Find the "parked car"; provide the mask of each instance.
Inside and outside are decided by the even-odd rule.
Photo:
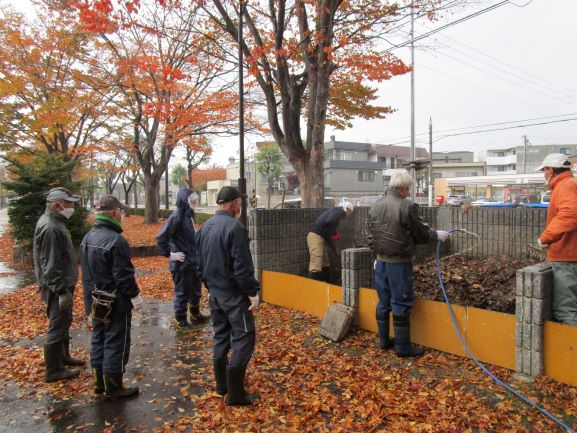
[[[379,196],[363,196],[357,199],[355,199],[355,206],[360,207],[370,207],[374,205],[382,196],[378,195]]]
[[[447,206],[460,206],[464,204],[470,204],[474,201],[473,200],[470,196],[464,195],[450,195],[449,197],[448,195],[446,202]]]
[[[481,198],[471,202],[471,206],[485,206],[493,204],[498,203],[498,201],[494,199],[490,198]]]
[[[276,203],[271,209],[292,209],[301,208],[301,198],[297,199],[289,199],[284,201],[284,207],[282,202]],[[335,206],[335,199],[332,197],[325,197],[324,202],[324,208],[330,208]]]

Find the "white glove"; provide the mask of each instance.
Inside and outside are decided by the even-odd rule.
[[[259,307],[260,300],[258,292],[254,297],[249,296],[250,304],[249,308],[247,309],[250,311]]]
[[[544,244],[540,239],[541,238],[538,238],[537,243],[538,247],[544,250],[548,248],[549,246],[548,244]]]
[[[375,260],[373,266],[373,268],[376,272],[377,260]]]
[[[437,236],[439,241],[444,242],[448,239],[450,235],[449,232],[440,230],[437,230]]]
[[[131,302],[133,307],[136,311],[140,311],[142,308],[143,304],[143,300],[141,296],[140,295],[134,296],[136,297],[131,298]]]
[[[170,254],[169,261],[178,261],[183,262],[185,259],[185,254],[181,252],[171,252]]]

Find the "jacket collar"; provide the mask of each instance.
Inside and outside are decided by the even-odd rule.
[[[106,217],[102,215],[97,215],[94,224],[95,227],[106,227],[110,228],[119,233],[122,233],[123,230],[119,223],[110,218]]]
[[[66,221],[66,218],[58,212],[53,211],[49,209],[46,209],[45,212],[47,215],[55,218],[63,222]]]
[[[572,179],[573,175],[573,174],[571,170],[562,173],[558,175],[553,179],[551,180],[550,185],[550,189],[554,189],[559,182],[565,179],[571,177]]]

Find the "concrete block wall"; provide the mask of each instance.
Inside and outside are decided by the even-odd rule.
[[[541,263],[518,270],[516,276],[516,356],[516,371],[527,376],[534,376],[544,373],[544,350],[543,337],[544,323],[552,318],[552,295],[553,273],[550,265],[546,263]]]
[[[374,280],[373,265],[374,259],[371,250],[366,248],[353,248],[343,250],[341,255],[342,267],[342,296],[344,304],[354,309],[355,313],[354,325],[358,324],[359,310],[359,289],[362,287],[374,287]]]

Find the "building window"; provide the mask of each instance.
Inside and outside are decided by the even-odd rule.
[[[358,181],[363,182],[373,182],[374,180],[374,171],[370,170],[372,171],[358,171]]]
[[[502,171],[506,171],[506,167],[504,166],[498,166],[497,169],[497,171],[501,172]]]
[[[432,174],[432,178],[435,179],[442,178],[442,173],[437,172],[433,172]]]
[[[465,177],[476,176],[479,174],[476,172],[456,172],[456,177]]]
[[[496,156],[499,157],[503,157],[505,156],[505,152],[496,152]]]
[[[379,156],[378,158],[378,162],[381,162],[385,164],[386,167],[386,162],[387,158],[382,156]]]
[[[560,153],[566,155],[570,155],[571,153],[571,152],[570,148],[560,148]]]
[[[340,156],[340,160],[347,161],[353,160],[352,159],[352,153],[350,152],[342,152]]]

